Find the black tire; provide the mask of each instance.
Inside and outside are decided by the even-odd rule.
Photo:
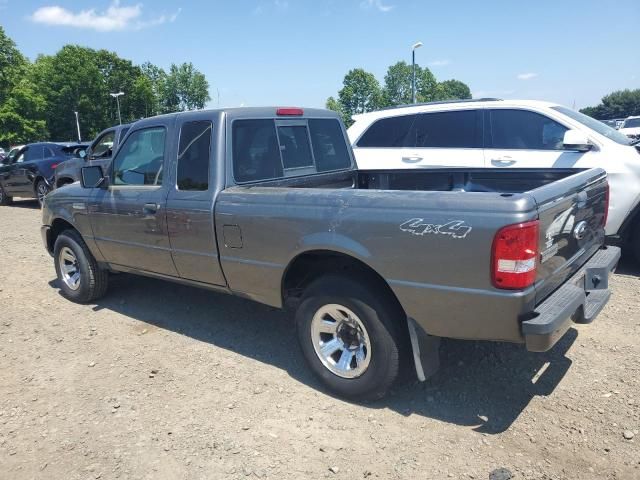
[[[103,296],[106,292],[108,285],[108,271],[100,267],[78,232],[74,230],[65,230],[57,237],[54,247],[54,259],[55,267],[62,295],[68,299],[77,303],[85,303],[93,301]],[[63,252],[65,248],[71,250],[77,261],[77,268],[80,275],[79,286],[75,289],[71,288],[64,279],[60,263],[61,252]]]
[[[637,263],[640,264],[640,219],[636,219],[634,228],[631,237],[629,245],[631,252],[632,252]]]
[[[298,337],[304,355],[312,370],[330,390],[343,397],[355,400],[375,400],[383,397],[398,377],[402,339],[400,331],[404,321],[402,313],[390,295],[380,292],[380,286],[363,278],[352,278],[335,275],[327,275],[316,280],[306,288],[296,313],[296,322]],[[370,360],[364,372],[355,378],[344,378],[333,372],[323,362],[314,347],[313,319],[316,313],[322,308],[332,304],[344,306],[356,315],[366,330],[370,344]]]
[[[41,208],[43,206],[44,200],[46,196],[51,190],[48,185],[43,179],[39,179],[35,186],[35,193]]]
[[[1,185],[0,188],[0,206],[4,206],[9,205],[13,202],[13,198],[7,195]]]

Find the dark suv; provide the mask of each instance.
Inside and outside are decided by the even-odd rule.
[[[80,171],[82,167],[88,166],[97,165],[105,169],[109,163],[114,152],[122,141],[132,124],[125,124],[109,128],[101,132],[86,150],[84,154],[79,157],[64,163],[56,170],[55,175],[54,188],[59,188],[65,185],[73,183],[80,180]]]
[[[13,197],[37,198],[41,205],[44,198],[53,188],[55,169],[70,159],[77,158],[87,148],[87,144],[43,142],[25,145],[13,158],[7,157],[0,166],[0,205],[5,205],[11,203]]]

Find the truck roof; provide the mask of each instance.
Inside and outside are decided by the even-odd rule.
[[[214,109],[196,110],[172,113],[142,119],[136,122],[136,125],[144,125],[149,123],[153,123],[154,119],[162,118],[181,117],[194,117],[194,119],[202,119],[202,113],[210,113],[212,117],[222,114],[228,115],[233,118],[280,118],[285,119],[308,118],[312,117],[319,118],[340,118],[337,112],[325,109],[296,107],[278,106],[265,106],[263,107],[237,107]],[[278,109],[298,109],[302,111],[302,115],[293,114],[278,115]]]

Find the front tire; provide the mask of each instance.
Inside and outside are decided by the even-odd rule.
[[[44,203],[44,200],[46,196],[51,190],[45,181],[41,179],[36,184],[35,191],[40,207],[42,207]]]
[[[383,397],[397,378],[399,370],[401,345],[399,330],[404,319],[400,310],[389,296],[375,292],[377,285],[371,282],[329,275],[315,281],[306,289],[296,314],[296,321],[298,337],[305,358],[313,371],[329,389],[341,396],[356,400],[375,400]]]
[[[74,230],[66,230],[59,235],[54,246],[54,257],[56,271],[62,294],[66,298],[77,303],[87,303],[102,297],[106,292],[108,284],[108,271],[100,267],[83,240],[79,233]]]
[[[2,186],[0,186],[0,206],[4,206],[9,205],[11,204],[13,200],[12,197],[8,196],[4,190]]]

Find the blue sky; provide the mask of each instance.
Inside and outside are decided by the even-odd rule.
[[[359,66],[371,72],[382,82],[387,67],[399,60],[410,60],[410,45],[419,40],[425,45],[417,51],[417,63],[429,66],[439,81],[455,77],[467,83],[475,96],[545,99],[580,108],[597,103],[603,95],[617,89],[640,88],[640,0],[577,1],[569,0],[508,1],[330,0],[236,0],[232,1],[106,0],[0,0],[0,23],[22,52],[32,59],[39,53],[52,54],[67,42],[112,50],[138,64],[148,60],[162,67],[189,60],[206,75],[211,87],[212,107],[216,106],[219,91],[221,106],[293,105],[323,106],[327,97],[337,93],[347,70]]]

